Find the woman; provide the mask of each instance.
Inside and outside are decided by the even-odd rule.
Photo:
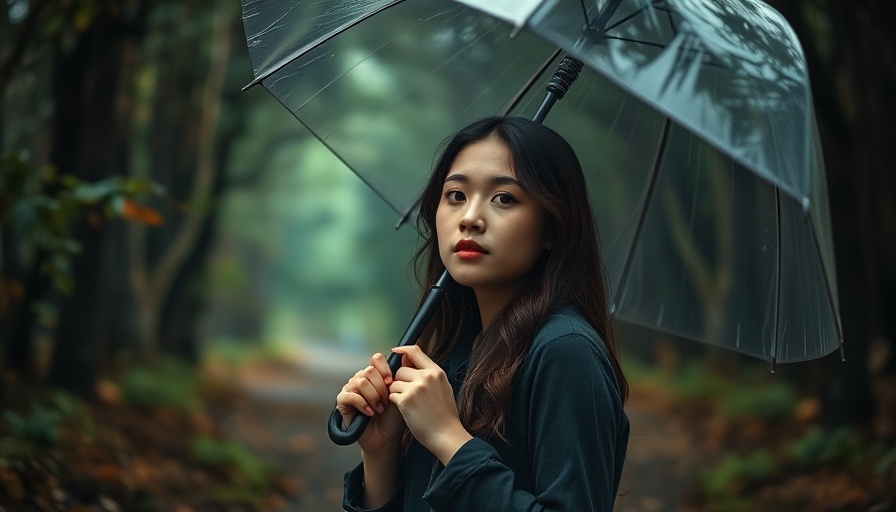
[[[628,386],[619,365],[609,318],[596,231],[580,165],[569,143],[549,128],[523,118],[492,117],[474,122],[449,139],[422,195],[419,225],[424,241],[414,261],[431,284],[446,268],[453,280],[446,289],[447,297],[417,345],[392,349],[402,355],[402,367],[392,376],[383,354],[374,354],[368,367],[354,375],[337,396],[337,407],[347,426],[359,411],[372,419],[359,440],[363,463],[345,475],[345,510],[423,511],[612,510],[628,442],[629,424],[623,408]]]

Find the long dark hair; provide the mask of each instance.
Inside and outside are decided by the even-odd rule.
[[[532,339],[551,311],[561,306],[573,307],[592,325],[607,346],[624,401],[629,388],[618,361],[616,344],[607,307],[606,290],[596,228],[581,166],[571,146],[552,129],[524,118],[494,116],[475,121],[446,141],[422,195],[417,225],[422,237],[422,244],[414,259],[414,266],[424,289],[444,271],[437,244],[435,220],[444,181],[458,153],[472,143],[491,137],[499,137],[510,150],[516,179],[545,209],[546,225],[551,238],[551,249],[541,256],[527,281],[498,314],[490,326],[478,335],[458,401],[461,422],[473,433],[502,435],[501,431],[510,397],[513,377],[528,351]],[[469,327],[481,323],[473,289],[451,282],[444,301],[418,344],[436,361],[445,361],[461,337],[473,335]]]

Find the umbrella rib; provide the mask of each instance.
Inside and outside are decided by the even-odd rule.
[[[615,29],[645,12],[647,8],[646,6],[638,9],[609,26],[604,31],[603,38],[644,45],[662,49],[668,46],[664,44],[646,41],[615,35],[608,35],[609,31]],[[678,35],[678,28],[673,17],[673,9],[668,5],[668,1],[664,0],[658,0],[654,2],[653,9],[666,12],[668,19],[669,25],[673,35]],[[713,55],[703,57],[704,61],[704,65],[728,68],[723,63],[716,61]],[[695,50],[686,50],[690,52],[695,52]]]
[[[721,67],[719,68],[730,69],[724,63],[717,61],[713,55],[708,55],[698,50],[686,48],[681,51],[684,52],[698,54],[702,60],[702,64],[705,66]],[[607,35],[604,39],[611,39],[630,43],[641,44],[657,48],[663,49],[667,48],[667,45],[641,40],[617,36]]]
[[[667,0],[664,0],[662,3],[664,7],[662,9],[666,11],[669,23],[673,34],[678,35],[677,28],[672,15],[672,10],[669,6]]]
[[[818,237],[815,232],[814,225],[811,218],[811,214],[806,213],[806,221],[809,225],[810,230],[818,256],[819,263],[821,267],[828,298],[828,303],[834,318],[837,331],[840,354],[842,360],[845,360],[845,354],[843,344],[843,337],[841,321],[840,317],[834,305],[834,296],[828,278],[827,270],[820,246]]]
[[[666,45],[660,43],[656,43],[647,41],[628,38],[627,37],[606,35],[606,39],[611,39],[626,42],[641,44],[648,46],[665,49]]]
[[[525,84],[520,89],[509,102],[505,108],[501,112],[502,115],[508,115],[520,102],[524,96],[528,93],[538,80],[545,72],[551,64],[555,61],[562,51],[562,48],[557,48],[543,64],[539,67],[537,72],[532,74]]]
[[[663,154],[668,141],[671,124],[670,118],[666,117],[652,168],[650,179],[634,236],[627,256],[625,265],[618,284],[613,303],[611,307],[611,315],[615,314],[619,307],[622,291],[625,287],[633,258],[633,254],[638,244],[646,218],[647,213],[655,188],[660,166],[663,159]]]
[[[612,30],[629,21],[641,14],[646,10],[646,7],[641,7],[643,8],[638,9],[632,13],[622,18],[618,21],[610,26],[606,27],[606,31]]]
[[[774,373],[777,360],[777,351],[779,343],[779,329],[781,301],[781,296],[782,254],[783,250],[782,241],[782,223],[781,218],[780,189],[775,186],[775,197],[777,230],[777,249],[776,258],[777,262],[776,285],[776,297],[774,327],[774,333],[772,349],[770,354],[771,358],[771,372]]]
[[[500,114],[506,116],[521,102],[524,96],[528,93],[538,80],[562,52],[562,48],[557,48],[551,55],[539,68],[537,72],[532,74],[531,76],[502,110]],[[412,213],[418,206],[423,197],[419,196],[406,209],[401,215],[394,229],[399,228],[409,220]]]
[[[537,73],[533,73],[527,81],[500,112],[500,114],[506,116],[519,104],[524,96],[528,93],[538,80],[562,52],[562,48],[557,48],[551,55],[538,69]],[[418,206],[423,197],[418,196],[406,210],[401,215],[395,227],[397,229],[408,221],[412,213]]]
[[[580,6],[582,7],[583,13],[583,18],[585,19],[586,27],[588,30],[592,29],[592,25],[589,19],[586,6],[584,0],[580,0]]]
[[[605,5],[603,9],[598,12],[598,16],[594,23],[597,24],[597,29],[603,33],[607,32],[606,25],[615,13],[621,3],[622,0],[609,0],[609,2]],[[586,11],[585,18],[589,28],[593,28],[593,24],[588,19]]]
[[[668,2],[664,0],[657,0],[652,7],[654,9],[664,11],[668,14],[669,21],[673,34],[677,35],[677,32],[675,24],[672,18],[672,9],[668,6]],[[645,6],[638,9],[626,16],[622,18],[612,25],[606,27],[605,31],[608,31],[618,27],[628,21],[645,12],[647,8],[646,4]]]
[[[266,72],[258,76],[251,82],[241,89],[244,91],[256,85],[277,72],[295,60],[309,51],[320,46],[331,39],[351,28],[389,8],[403,2],[405,0],[394,0],[354,20],[348,22],[300,48],[292,53]]]

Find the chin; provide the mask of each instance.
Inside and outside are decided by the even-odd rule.
[[[460,285],[472,288],[483,283],[481,276],[477,276],[474,272],[470,272],[469,269],[462,269],[447,267],[447,270],[453,281]]]

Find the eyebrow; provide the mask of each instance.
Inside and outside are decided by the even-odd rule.
[[[518,180],[510,176],[496,176],[491,179],[489,183],[496,185],[514,185],[522,188],[522,186]],[[445,178],[445,182],[456,181],[466,183],[470,181],[469,177],[464,174],[456,173]]]

